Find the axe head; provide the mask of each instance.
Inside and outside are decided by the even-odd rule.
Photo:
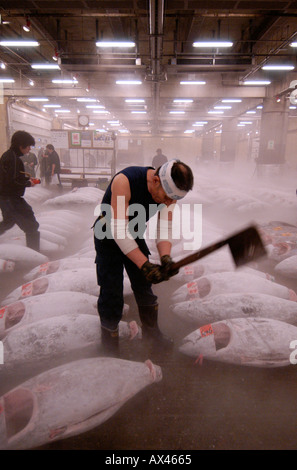
[[[256,260],[268,254],[267,253],[261,238],[258,231],[255,227],[252,226],[230,237],[226,241],[228,244],[235,263],[237,267],[241,266]]]

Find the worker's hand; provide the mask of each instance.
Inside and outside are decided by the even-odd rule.
[[[178,274],[179,270],[179,269],[172,270],[173,261],[170,255],[163,255],[161,258],[161,268],[163,273],[168,276],[168,278],[177,274]]]
[[[162,271],[162,266],[157,264],[149,263],[151,262],[147,261],[141,266],[141,271],[145,277],[147,281],[151,283],[156,284],[169,279],[170,276],[166,275],[168,274]]]

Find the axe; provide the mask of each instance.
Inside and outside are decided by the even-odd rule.
[[[200,259],[226,245],[230,246],[229,247],[236,266],[238,267],[253,261],[268,254],[267,253],[257,229],[255,226],[251,226],[223,240],[213,244],[192,254],[185,257],[171,265],[171,271],[173,271]]]

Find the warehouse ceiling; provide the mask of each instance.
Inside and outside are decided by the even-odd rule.
[[[13,78],[15,82],[3,84],[4,95],[38,108],[58,119],[67,127],[79,127],[78,115],[88,116],[88,127],[112,129],[132,135],[180,136],[219,127],[224,120],[236,119],[240,122],[247,118],[253,122],[259,121],[264,97],[280,97],[287,100],[297,73],[296,49],[290,45],[297,39],[297,1],[192,0],[120,0],[116,1],[76,0],[6,0],[0,2],[0,40],[35,40],[39,44],[34,47],[0,46],[1,78]],[[105,48],[97,46],[95,42],[116,40],[136,43],[133,47]],[[231,47],[194,47],[193,43],[198,41],[227,41],[232,43]],[[262,70],[265,65],[291,65],[293,70],[279,71]],[[57,64],[58,70],[42,70],[31,67],[35,64]],[[246,80],[268,80],[268,85],[248,86]],[[52,83],[57,79],[76,80],[70,84]],[[137,80],[137,84],[117,84],[119,80]],[[45,102],[28,101],[34,98],[48,98]],[[44,105],[60,105],[60,109],[47,107],[42,110]],[[226,99],[237,99],[237,102],[225,103]],[[93,101],[81,101],[82,97]],[[86,106],[102,106],[93,109]]]

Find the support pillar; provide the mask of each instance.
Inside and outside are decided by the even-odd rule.
[[[224,121],[223,120],[221,137],[220,158],[220,162],[234,162],[236,155],[237,133],[237,119],[232,119]]]
[[[209,132],[205,134],[204,133],[202,141],[201,158],[202,161],[213,161],[214,157],[214,134],[213,132]]]
[[[258,164],[285,164],[285,153],[287,137],[288,123],[288,100],[283,99],[278,103],[275,98],[264,98],[261,122],[260,140]]]

